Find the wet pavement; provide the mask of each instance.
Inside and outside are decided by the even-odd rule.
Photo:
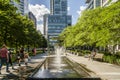
[[[3,66],[1,72],[3,74],[0,74],[0,80],[18,80],[20,77],[20,70],[19,72],[20,68],[23,72],[22,71],[22,75],[25,75],[22,77],[26,78],[30,73],[31,75],[31,71],[35,71],[33,70],[44,60],[46,55],[48,54],[45,53],[41,54],[37,54],[36,56],[32,56],[30,61],[28,62],[28,66],[26,67],[23,61],[21,64],[21,66],[17,66],[19,65],[17,63],[13,63],[14,67],[14,69],[12,69],[11,65],[9,68],[10,72],[8,74],[6,71],[6,66]]]
[[[80,65],[73,62],[66,58],[66,56],[64,54],[64,48],[58,47],[59,48],[55,48],[55,51],[51,53],[53,54],[46,58],[46,59],[45,63],[41,66],[40,67],[38,71],[36,72],[35,73],[35,74],[30,77],[34,78],[42,79],[45,78],[82,78],[84,77],[89,78],[87,77],[91,78],[91,76],[80,67]]]
[[[96,76],[102,78],[104,80],[120,80],[120,66],[116,65],[103,62],[94,61],[90,60],[87,60],[89,59],[82,56],[79,56],[71,54],[68,53],[67,55],[67,59],[68,58],[73,61],[78,63],[83,66],[87,69],[91,71],[92,71],[91,76],[94,76],[92,77]],[[48,65],[52,66],[52,67],[43,67],[40,69],[38,70],[42,71],[40,70],[44,70],[45,71],[41,73],[41,72],[38,73],[40,74],[44,74],[42,75],[47,74],[44,76],[42,76],[43,78],[46,77],[45,78],[50,76],[54,77],[58,77],[58,78],[62,76],[62,77],[66,78],[64,77],[70,78],[74,77],[78,77],[78,75],[74,75],[72,74],[76,72],[72,71],[71,70],[69,67],[66,68],[67,65],[65,63],[67,62],[63,62],[60,66],[59,64],[58,66],[59,62],[53,62],[57,60],[56,59],[52,60],[54,61],[49,60],[47,60],[51,62],[51,64],[45,64]],[[17,78],[19,77],[18,74],[19,76],[18,71],[19,67],[15,62],[14,66],[15,70],[12,70],[11,66],[10,69],[10,73],[6,73],[5,68],[5,66],[3,66],[1,72],[3,73],[1,74],[0,75],[0,80],[11,80],[9,79],[7,78],[12,78],[10,79],[13,80],[19,79]],[[45,54],[39,54],[37,55],[32,57],[31,60],[28,65],[27,69],[32,69],[34,70],[40,63],[41,62],[46,58],[42,57],[47,55]],[[25,67],[24,63],[20,66]],[[54,64],[56,68],[57,67],[56,69],[54,68],[53,67],[53,66]],[[64,68],[64,70],[60,69],[63,68]],[[12,79],[13,77],[16,79]],[[64,74],[66,73],[69,75]],[[70,74],[67,73],[70,72]],[[47,70],[50,69],[52,70]],[[95,74],[92,74],[93,73]],[[27,75],[28,77],[28,74]]]

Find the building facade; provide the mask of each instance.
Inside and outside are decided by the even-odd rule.
[[[102,0],[102,6],[107,6],[113,3],[119,1],[117,0]]]
[[[22,15],[28,15],[28,0],[20,0],[20,3],[19,4],[20,8],[19,8]]]
[[[11,4],[18,8],[18,11],[17,12],[22,14],[23,15],[28,15],[28,0],[20,0],[20,2],[16,2],[13,0],[11,0]]]
[[[11,0],[10,3],[11,4],[15,6],[16,7],[17,7],[18,11],[17,9],[17,13],[20,13],[20,7],[18,3],[13,0]]]
[[[86,0],[87,8],[85,9],[95,9],[97,7],[102,7],[102,0]]]
[[[70,15],[67,15],[67,0],[51,0],[50,3],[50,14],[48,14],[44,15],[44,34],[48,40],[50,44],[50,45],[54,45],[58,42],[56,38],[57,38],[62,31],[68,26],[72,26],[71,25],[72,20]]]
[[[32,14],[34,13],[30,12],[28,14],[29,20],[30,18],[33,22],[36,29],[37,29],[37,22],[36,17]]]
[[[98,7],[102,7],[107,6],[119,0],[86,0],[87,8],[85,9],[94,9]]]
[[[51,0],[50,3],[50,14],[55,15],[67,15],[67,0]]]

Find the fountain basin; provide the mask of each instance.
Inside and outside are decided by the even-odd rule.
[[[35,71],[32,75],[27,78],[27,80],[43,80],[41,79],[46,80],[46,79],[49,80],[58,80],[56,79],[60,80],[58,79],[63,80],[67,80],[65,79],[70,80],[74,80],[72,79],[77,80],[81,79],[85,80],[83,79],[87,80],[85,79],[92,80],[101,80],[100,78],[94,77],[95,78],[91,77],[82,67],[84,67],[77,64],[78,63],[73,62],[64,56],[57,57],[55,56],[50,56],[52,57],[47,57],[39,67],[37,71]]]

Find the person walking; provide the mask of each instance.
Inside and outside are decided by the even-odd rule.
[[[12,52],[10,48],[8,51],[9,63],[12,67],[12,69],[14,69],[12,61]]]
[[[6,45],[4,44],[1,49],[0,52],[1,61],[0,70],[0,75],[1,73],[1,69],[3,64],[5,63],[6,65],[6,72],[11,72],[9,70],[9,66],[8,61],[9,63],[8,51]]]
[[[36,54],[36,48],[32,48],[34,49],[32,50],[34,57]]]
[[[96,51],[98,50],[94,49],[93,49],[90,55],[89,60],[92,59],[93,60],[96,54]]]
[[[20,54],[19,50],[17,50],[16,55],[16,59],[18,63],[19,66],[21,66],[21,62],[20,64],[21,60]]]
[[[23,46],[20,50],[20,55],[21,61],[24,61],[24,50]]]
[[[29,54],[26,52],[24,55],[24,60],[26,67],[28,64]]]

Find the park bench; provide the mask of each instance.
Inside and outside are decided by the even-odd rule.
[[[96,60],[103,61],[103,58],[104,54],[100,53],[102,54],[98,53],[97,53],[94,58]]]

